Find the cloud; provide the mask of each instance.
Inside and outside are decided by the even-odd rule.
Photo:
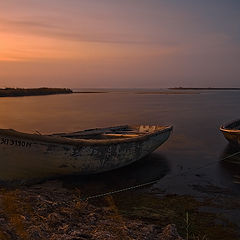
[[[42,20],[37,21],[35,20],[28,20],[24,19],[20,20],[21,19],[17,20],[2,19],[1,17],[0,22],[2,23],[9,26],[21,27],[34,28],[52,29],[57,27],[58,26],[49,23],[49,22]]]
[[[100,32],[97,26],[95,31],[90,28],[90,30],[82,29],[81,30],[81,26],[77,27],[70,23],[70,27],[67,23],[61,24],[51,22],[60,22],[63,20],[57,19],[28,19],[18,19],[12,20],[4,18],[0,18],[0,27],[1,31],[18,33],[31,34],[49,38],[54,38],[64,40],[84,42],[100,43],[121,44],[128,44],[151,45],[156,45],[167,46],[169,47],[178,45],[177,41],[164,39],[166,40],[155,39],[148,35],[133,33],[132,34],[121,32],[116,31],[112,32],[112,30]]]

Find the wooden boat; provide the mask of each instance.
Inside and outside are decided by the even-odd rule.
[[[240,120],[236,120],[232,122],[231,122],[220,127],[220,129],[224,135],[227,140],[232,144],[240,146]]]
[[[66,175],[79,174],[93,174],[111,170],[125,166],[134,162],[144,157],[156,149],[167,140],[172,130],[172,126],[137,126],[133,127],[129,126],[120,126],[98,129],[92,129],[78,132],[47,135],[20,133],[14,130],[8,130],[0,129],[0,182],[26,182],[33,180],[37,180]]]

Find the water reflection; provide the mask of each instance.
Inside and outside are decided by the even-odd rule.
[[[240,185],[240,148],[229,144],[224,150],[221,156],[222,161],[220,162],[222,168],[226,173],[232,177],[233,182]]]
[[[134,125],[142,124],[149,125],[174,125],[174,132],[168,141],[157,150],[167,156],[171,166],[171,175],[178,174],[189,169],[193,169],[208,163],[216,161],[226,144],[226,141],[219,130],[220,125],[230,119],[234,119],[239,108],[240,95],[238,91],[204,91],[199,94],[173,94],[169,95],[163,94],[135,94],[135,91],[130,90],[125,94],[109,91],[105,94],[86,94],[58,95],[15,98],[0,98],[0,128],[11,128],[20,131],[32,133],[36,130],[43,134],[48,134],[58,132],[72,132],[92,128],[114,126],[125,124]],[[232,186],[231,178],[227,177],[225,178],[222,174],[226,175],[223,166],[219,168],[216,164],[197,173],[201,178],[197,176],[189,175],[185,177],[168,179],[168,190],[178,191],[180,194],[192,192],[190,185],[208,182],[212,182],[215,184]],[[111,182],[115,181],[116,187],[124,184],[116,182],[126,177],[124,171],[120,177],[115,176],[116,172],[108,177],[114,178]],[[135,168],[130,168],[128,173],[132,178],[136,175]],[[155,171],[155,167],[146,171]]]
[[[71,176],[63,178],[63,186],[70,188],[76,188],[81,189],[82,195],[89,195],[116,190],[123,188],[145,183],[153,181],[160,179],[166,175],[170,170],[170,168],[167,159],[162,155],[158,153],[152,153],[150,155],[135,163],[117,170],[99,174],[87,176]]]

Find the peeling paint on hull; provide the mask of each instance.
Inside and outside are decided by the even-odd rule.
[[[167,140],[172,130],[172,127],[163,127],[153,131],[147,132],[136,137],[106,140],[72,139],[68,139],[64,137],[48,136],[41,136],[37,135],[20,133],[12,130],[0,130],[0,182],[14,182],[20,181],[24,182],[29,180],[50,178],[60,176],[74,174],[91,174],[108,171],[128,165],[144,157],[156,149]]]

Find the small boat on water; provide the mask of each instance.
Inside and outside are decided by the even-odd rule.
[[[172,130],[172,126],[129,126],[124,126],[93,129],[70,133],[61,133],[49,135],[33,134],[23,133],[12,130],[0,129],[0,182],[28,182],[34,180],[38,180],[47,179],[60,176],[76,174],[93,174],[108,171],[122,167],[132,163],[146,156],[155,150],[168,139]]]
[[[232,144],[240,146],[240,119],[239,119],[224,125],[220,127],[220,129],[224,135],[227,140]]]

